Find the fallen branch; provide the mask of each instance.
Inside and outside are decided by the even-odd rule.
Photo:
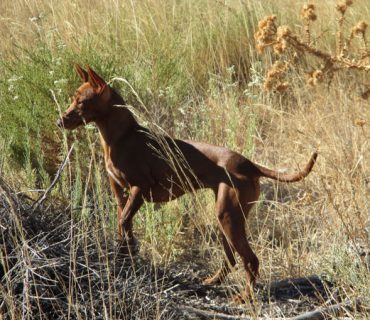
[[[63,171],[69,159],[74,146],[73,143],[72,145],[64,159],[55,176],[52,182],[48,188],[45,191],[42,196],[40,196],[38,200],[32,205],[32,213],[34,213],[46,198],[60,178]]]
[[[320,276],[314,275],[305,277],[286,279],[273,282],[265,286],[264,290],[268,291],[268,295],[273,297],[278,300],[287,299],[298,299],[304,296],[316,296],[327,297],[328,291],[335,285],[326,279],[325,275]]]
[[[188,312],[201,317],[205,319],[211,319],[230,320],[250,320],[253,318],[242,316],[235,316],[222,313],[219,313],[200,309],[182,305],[178,307],[179,310]]]
[[[346,310],[353,311],[353,309],[350,303],[346,303],[348,304],[337,304],[326,307],[319,308],[313,311],[308,312],[298,316],[291,318],[291,320],[317,320],[326,319],[330,316],[331,317],[338,317],[342,312]]]

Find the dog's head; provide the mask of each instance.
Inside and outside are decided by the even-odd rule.
[[[76,64],[75,68],[83,83],[76,91],[73,97],[70,105],[61,118],[57,120],[57,125],[62,128],[72,130],[82,125],[84,125],[90,122],[96,121],[100,118],[104,117],[109,111],[110,106],[109,102],[111,97],[111,89],[104,79],[88,66],[87,67],[87,71]]]

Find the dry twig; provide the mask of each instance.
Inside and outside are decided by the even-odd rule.
[[[69,160],[71,153],[73,149],[74,146],[73,143],[70,149],[65,157],[56,174],[52,182],[48,188],[45,191],[42,196],[40,196],[38,200],[33,204],[32,208],[32,212],[35,212],[42,203],[46,199],[48,195],[56,184],[60,178],[63,171],[65,167]]]

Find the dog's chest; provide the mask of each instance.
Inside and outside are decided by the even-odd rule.
[[[107,145],[102,137],[101,136],[101,140],[104,152],[105,167],[108,174],[111,179],[121,187],[125,189],[128,185],[127,180],[124,174],[114,166],[114,165],[111,158],[111,148]]]
[[[126,188],[128,185],[127,180],[123,173],[115,168],[113,164],[109,162],[107,163],[106,164],[106,170],[108,174],[117,184],[123,188]]]

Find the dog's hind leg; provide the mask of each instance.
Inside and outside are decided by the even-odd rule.
[[[229,242],[223,233],[222,232],[221,238],[222,236],[222,241],[226,257],[225,258],[220,269],[212,276],[208,278],[206,278],[203,282],[203,284],[209,285],[213,285],[221,283],[225,280],[226,276],[230,273],[231,269],[235,266],[236,262],[235,255],[235,250],[231,247]]]
[[[259,262],[257,257],[252,250],[247,240],[245,228],[245,217],[247,217],[248,213],[252,206],[252,204],[248,203],[244,206],[239,203],[239,195],[240,191],[233,188],[225,184],[221,184],[219,188],[217,204],[217,211],[218,217],[222,230],[232,252],[235,251],[240,255],[246,274],[247,285],[246,292],[246,297],[248,298],[252,297],[252,293],[258,274]],[[246,189],[251,193],[253,193],[254,189],[248,188]]]
[[[253,290],[258,274],[259,262],[257,257],[252,250],[248,242],[246,235],[245,229],[244,218],[241,212],[238,214],[227,212],[223,212],[220,221],[222,225],[223,231],[230,244],[234,249],[240,256],[246,273],[246,297],[251,299]]]
[[[219,270],[216,271],[215,274],[207,278],[203,282],[203,284],[210,285],[214,285],[222,283],[230,272],[232,268],[236,265],[235,251],[226,237],[222,229],[222,224],[220,223],[221,232],[220,236],[225,253],[225,257]],[[219,196],[219,188],[214,189],[216,201],[216,211],[218,212],[223,209],[220,207]]]

